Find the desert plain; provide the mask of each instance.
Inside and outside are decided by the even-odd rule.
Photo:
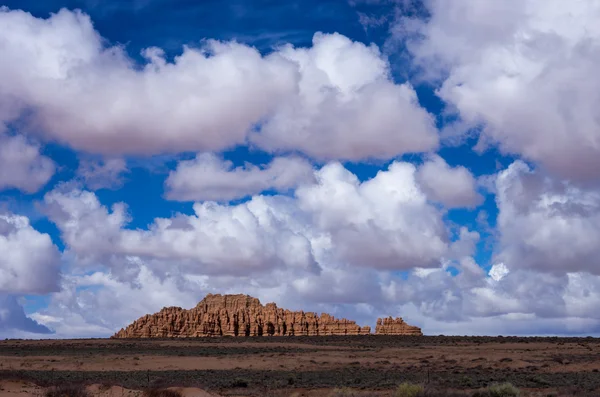
[[[363,335],[349,336],[149,339],[13,340],[0,341],[0,396],[44,395],[49,387],[68,384],[84,385],[92,396],[139,396],[150,389],[170,389],[189,396],[329,396],[342,388],[350,388],[343,393],[370,396],[393,396],[395,388],[404,382],[419,384],[431,389],[472,393],[497,382],[509,382],[520,389],[523,395],[541,396],[600,395],[600,338],[400,336]]]

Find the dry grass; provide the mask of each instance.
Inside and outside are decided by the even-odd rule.
[[[402,383],[394,392],[393,397],[418,397],[422,395],[425,390],[424,390],[423,386],[409,383]]]
[[[520,397],[520,390],[516,387],[509,383],[502,383],[500,384],[495,384],[491,385],[484,390],[475,393],[475,397]]]

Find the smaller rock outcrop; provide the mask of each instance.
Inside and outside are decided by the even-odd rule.
[[[411,335],[422,336],[423,334],[419,327],[409,325],[400,317],[395,318],[394,320],[391,316],[387,318],[378,318],[375,331],[375,335]]]

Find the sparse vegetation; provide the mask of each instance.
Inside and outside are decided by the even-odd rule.
[[[418,397],[423,394],[424,390],[423,386],[409,383],[405,382],[398,386],[393,395],[395,397]]]
[[[486,388],[485,390],[475,393],[474,397],[520,397],[520,390],[516,387],[509,383],[499,383],[497,384],[493,384]]]
[[[89,393],[88,393],[83,385],[60,385],[62,386],[53,387],[47,390],[44,395],[46,397],[91,397]]]
[[[247,379],[241,378],[235,378],[232,383],[232,387],[237,388],[247,388],[249,384],[249,382]]]
[[[445,390],[435,389],[431,389],[427,388],[422,392],[418,394],[418,397],[466,397],[470,395],[462,392],[456,391]]]
[[[330,397],[358,397],[358,392],[350,388],[335,388],[329,396]]]
[[[536,338],[502,338],[512,345],[505,350],[495,348],[494,352],[488,352],[485,343],[498,343],[498,338],[478,337],[368,337],[358,336],[338,337],[321,336],[292,339],[275,337],[263,338],[231,338],[225,345],[221,339],[194,339],[183,341],[170,341],[167,349],[162,341],[131,340],[107,342],[103,340],[46,342],[0,342],[0,362],[4,356],[12,357],[10,368],[5,361],[0,371],[0,380],[20,380],[46,388],[58,385],[97,385],[102,390],[115,386],[138,391],[146,388],[165,389],[172,387],[185,387],[224,391],[251,396],[268,396],[260,393],[272,391],[271,397],[279,397],[309,390],[325,390],[322,396],[347,397],[383,396],[392,397],[477,397],[544,397],[555,392],[556,397],[600,395],[600,366],[595,353],[600,349],[600,339],[586,340],[586,346],[592,346],[593,351],[579,345],[582,339]],[[185,369],[177,364],[180,355],[210,358],[223,369]],[[55,388],[49,390],[48,397],[86,396],[85,392]],[[162,356],[164,361],[170,361],[171,370],[148,363],[155,356]],[[418,354],[397,356],[398,349],[418,349]],[[241,364],[240,357],[253,358],[262,365]],[[514,354],[513,347],[515,343],[523,344],[522,354]],[[453,348],[457,343],[470,347],[464,353]],[[331,347],[344,353],[343,361],[333,353]],[[572,365],[573,371],[564,371],[563,365]],[[96,364],[89,366],[89,357],[94,357]],[[576,384],[577,390],[562,390]],[[35,364],[31,366],[20,366],[22,362]],[[489,386],[494,382],[511,382]],[[556,348],[562,342],[565,348]],[[299,360],[291,360],[298,354]]]
[[[370,392],[360,391],[354,389],[348,388],[337,388],[332,391],[328,396],[329,397],[375,397],[378,395]]]
[[[144,397],[182,397],[181,393],[177,391],[169,389],[150,389],[145,391],[144,392]]]

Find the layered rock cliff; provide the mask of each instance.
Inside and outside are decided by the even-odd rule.
[[[273,303],[269,303],[263,306],[258,299],[245,295],[218,295],[209,294],[194,308],[188,310],[177,307],[163,308],[160,312],[142,317],[127,327],[116,333],[112,338],[151,338],[233,336],[285,336],[350,335],[361,335],[370,334],[371,327],[361,327],[354,322],[346,319],[339,319],[324,313],[319,316],[314,312],[292,311],[279,308]]]
[[[421,330],[419,327],[408,325],[403,319],[399,317],[395,319],[390,317],[386,318],[379,318],[377,321],[375,333],[377,335],[423,335]]]

